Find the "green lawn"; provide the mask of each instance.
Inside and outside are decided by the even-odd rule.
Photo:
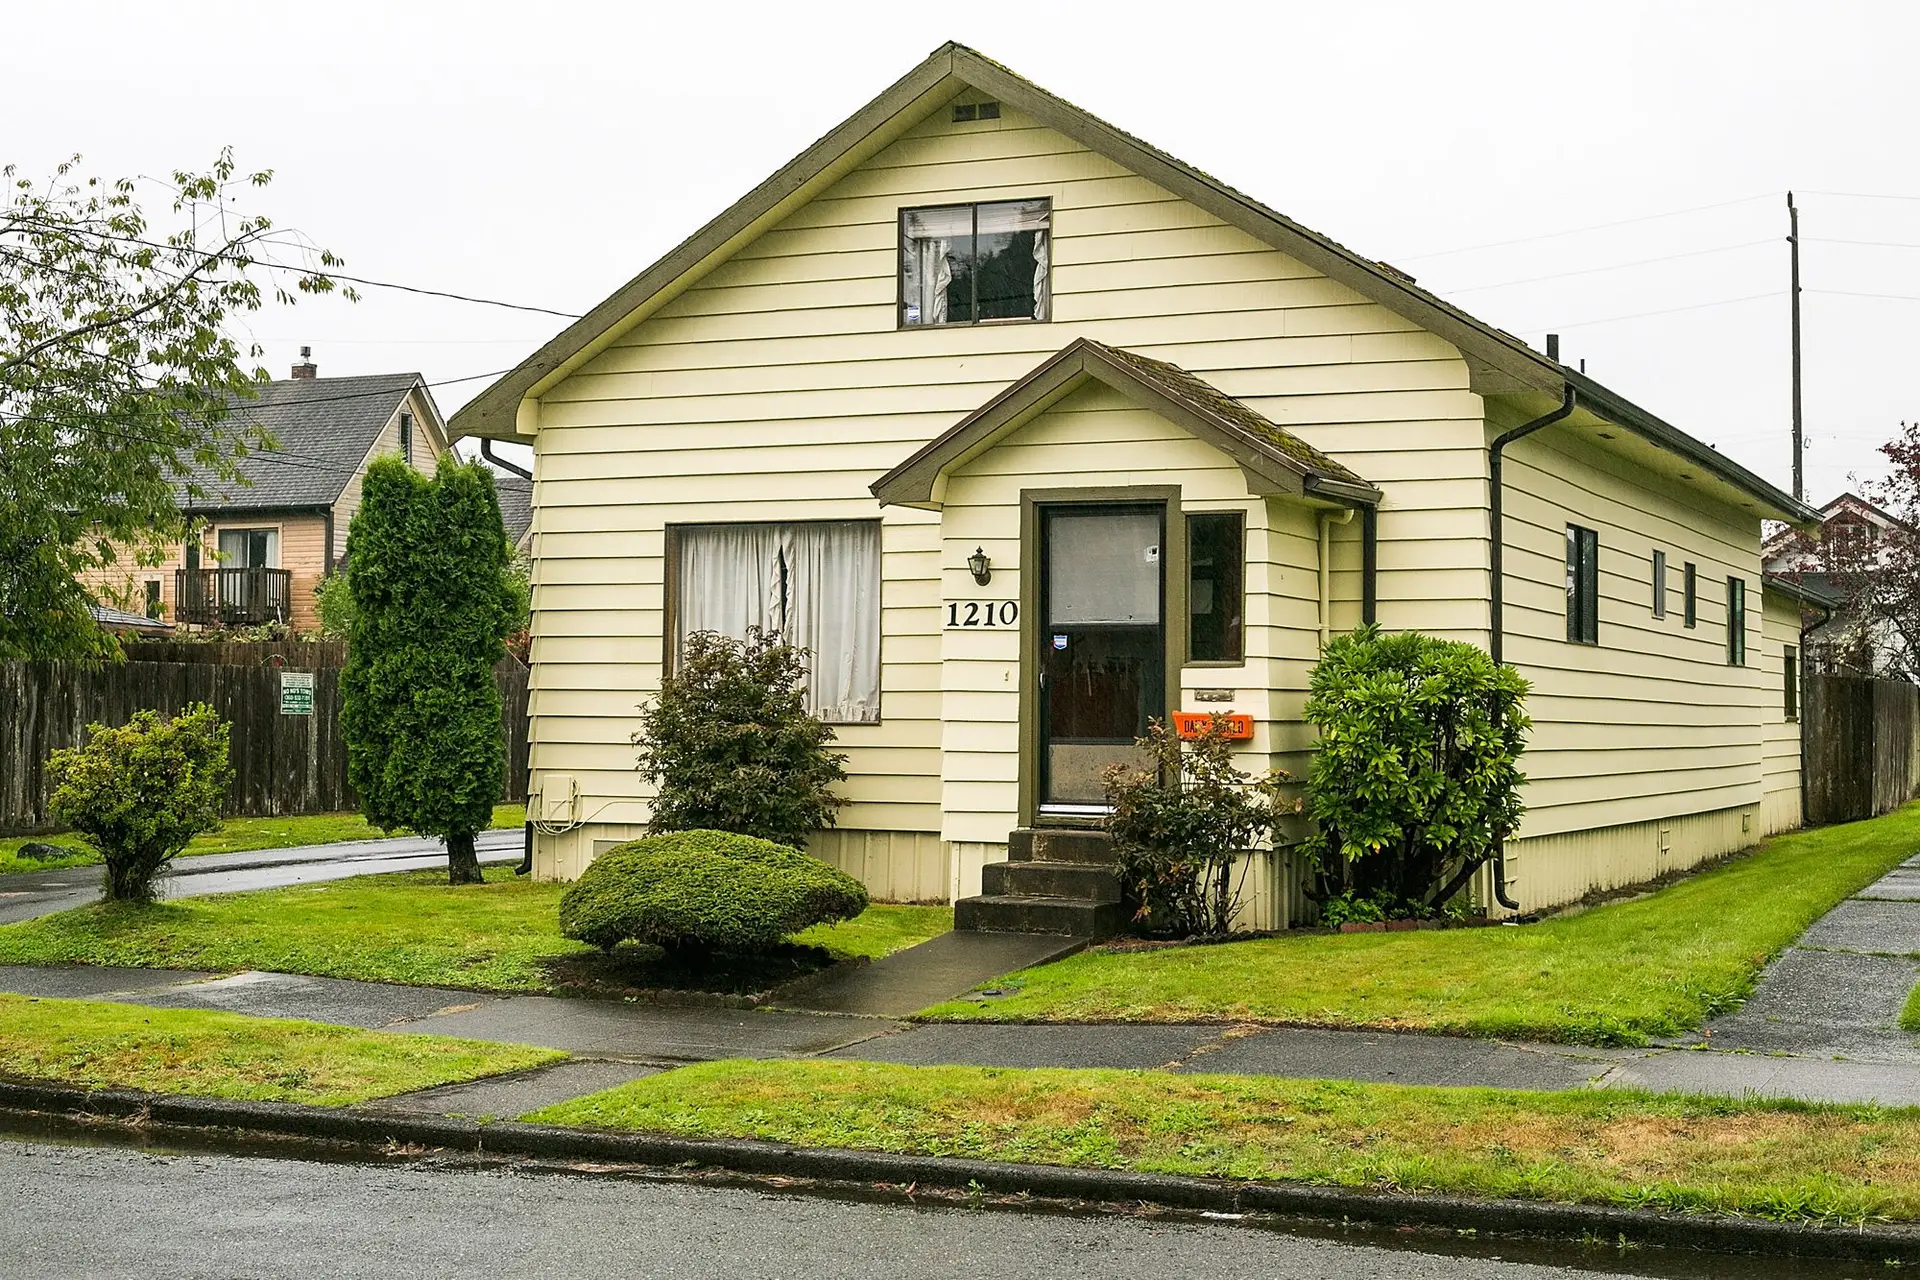
[[[181,856],[281,848],[381,838],[390,834],[372,826],[358,813],[256,818],[231,818],[224,821],[220,830],[195,838]],[[0,874],[98,864],[100,857],[79,835],[67,834],[0,839]],[[19,857],[16,850],[31,840],[74,849],[73,857],[40,861]],[[496,805],[491,825],[496,829],[519,828],[525,823],[524,805]]]
[[[442,871],[373,876],[240,894],[187,898],[139,907],[98,904],[0,928],[0,964],[67,963],[224,971],[258,969],[356,979],[514,991],[553,990],[543,961],[594,952],[559,935],[557,909],[565,885],[517,878],[508,867],[492,867],[484,885],[449,887]],[[810,929],[795,939],[847,956],[878,956],[950,929],[950,909],[877,905],[853,921]]]
[[[963,1000],[937,1006],[924,1016],[957,1020],[1036,1021],[1141,1021],[1240,1020],[1332,1026],[1371,1026],[1598,1044],[1631,1044],[1692,1029],[1746,996],[1760,967],[1821,915],[1920,848],[1919,803],[1879,819],[1782,836],[1755,853],[1642,898],[1532,925],[1444,931],[1294,936],[1216,946],[1133,952],[1094,950],[995,984],[1018,988],[1004,998]]]
[[[531,1122],[700,1137],[750,1138],[801,1145],[1160,1173],[1734,1213],[1819,1223],[1920,1219],[1920,1111],[1830,1107],[1593,1091],[1545,1093],[1103,1070],[1021,1070],[803,1061],[701,1063],[529,1114]]]
[[[318,1023],[195,1010],[157,1009],[106,1002],[35,998],[0,994],[0,1074],[95,1087],[117,1087],[228,1098],[340,1105],[542,1065],[566,1058],[560,1051],[432,1036],[375,1032]]]

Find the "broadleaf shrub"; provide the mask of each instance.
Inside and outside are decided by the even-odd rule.
[[[650,828],[655,833],[694,830],[729,831],[803,849],[810,834],[834,825],[838,807],[845,803],[831,788],[845,778],[844,755],[830,751],[834,730],[806,710],[802,695],[806,674],[805,651],[787,644],[778,634],[752,627],[744,642],[711,632],[696,632],[686,640],[655,701],[642,708],[642,727],[634,736],[641,774],[656,788]]]
[[[652,944],[674,952],[748,953],[767,950],[789,935],[813,925],[852,918],[867,909],[869,896],[860,882],[824,862],[794,848],[748,836],[709,830],[691,830],[647,837],[618,846],[598,856],[561,898],[560,921],[564,935],[610,950],[623,940]]]
[[[1383,634],[1371,625],[1331,642],[1314,670],[1304,714],[1321,732],[1308,789],[1308,811],[1318,826],[1303,847],[1316,869],[1320,899],[1379,902],[1390,916],[1424,916],[1438,909],[1517,827],[1524,810],[1520,792],[1525,779],[1518,765],[1531,724],[1523,709],[1528,683],[1476,646],[1412,633]]]
[[[1197,735],[1186,743],[1160,719],[1150,720],[1148,736],[1137,742],[1148,760],[1144,767],[1112,766],[1103,775],[1111,811],[1105,825],[1114,842],[1120,879],[1139,931],[1158,936],[1220,936],[1229,932],[1240,894],[1231,874],[1234,859],[1269,839],[1280,815],[1297,811],[1298,805],[1280,794],[1289,774],[1275,769],[1256,779],[1234,766],[1225,716],[1210,715]]]
[[[218,828],[233,772],[229,762],[229,727],[210,706],[197,704],[169,720],[150,710],[137,711],[123,727],[90,724],[85,744],[53,753],[47,765],[52,788],[49,811],[55,820],[84,835],[105,861],[104,896],[108,901],[152,902],[156,877],[195,835]]]

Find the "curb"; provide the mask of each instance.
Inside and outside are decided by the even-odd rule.
[[[1289,1183],[1238,1183],[1217,1179],[792,1146],[760,1141],[692,1139],[502,1122],[480,1124],[468,1120],[283,1103],[252,1102],[0,1080],[0,1110],[108,1118],[180,1128],[232,1130],[350,1144],[377,1156],[403,1145],[506,1156],[659,1166],[702,1166],[753,1175],[984,1190],[996,1194],[1135,1204],[1144,1202],[1185,1211],[1270,1214],[1330,1221],[1570,1238],[1595,1237],[1684,1250],[1873,1262],[1920,1261],[1920,1226],[1823,1227],[1727,1216],[1418,1193],[1391,1193]]]

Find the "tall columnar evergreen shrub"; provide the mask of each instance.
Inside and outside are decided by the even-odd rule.
[[[51,783],[50,812],[56,820],[81,833],[101,854],[106,866],[104,897],[110,901],[151,902],[158,873],[198,834],[217,829],[233,774],[229,761],[229,727],[210,706],[197,704],[168,721],[149,709],[135,713],[125,726],[90,725],[85,745],[56,752],[47,763]]]
[[[1531,723],[1522,708],[1528,683],[1476,646],[1413,633],[1385,634],[1370,626],[1330,643],[1312,675],[1305,714],[1321,733],[1309,783],[1308,810],[1318,827],[1305,846],[1317,869],[1320,896],[1377,903],[1387,914],[1425,914],[1442,905],[1515,829],[1524,811],[1518,762]]]
[[[450,883],[479,882],[474,836],[489,825],[503,775],[502,702],[493,676],[512,618],[503,577],[509,554],[490,472],[444,455],[431,481],[395,457],[379,459],[366,472],[361,505],[350,530],[352,617],[343,689],[342,726],[349,750],[349,777],[369,821],[384,828],[403,827],[446,840]]]
[[[845,756],[830,750],[834,730],[804,708],[805,651],[789,646],[779,635],[752,628],[744,642],[708,631],[688,636],[655,701],[642,708],[642,727],[634,736],[640,773],[657,789],[650,829],[657,833],[703,829],[747,835],[802,849],[810,835],[834,824],[838,807],[845,803],[831,788],[845,778]]]

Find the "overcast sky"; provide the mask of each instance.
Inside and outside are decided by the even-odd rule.
[[[43,3],[8,6],[8,101],[0,157],[34,173],[73,151],[105,177],[203,167],[229,142],[243,165],[278,171],[256,207],[341,254],[354,274],[572,312],[585,311],[947,40],[956,39],[1362,253],[1392,262],[1468,310],[1541,346],[1549,329],[1562,333],[1562,358],[1785,486],[1790,481],[1786,189],[1802,206],[1808,490],[1817,502],[1878,467],[1877,445],[1920,409],[1910,372],[1920,317],[1920,198],[1913,71],[1920,7],[1902,3],[1365,3],[987,5],[426,3]],[[367,288],[359,305],[324,299],[253,318],[276,377],[309,342],[323,376],[416,369],[436,383],[512,367],[565,321]],[[486,385],[482,379],[435,389],[447,413]]]

